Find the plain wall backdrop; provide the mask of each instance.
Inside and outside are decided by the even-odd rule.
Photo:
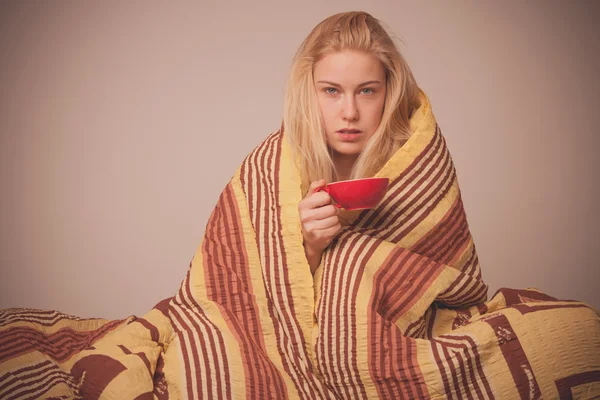
[[[177,293],[217,198],[248,152],[280,125],[284,87],[293,54],[315,24],[333,13],[358,9],[368,11],[384,23],[410,64],[420,86],[427,92],[455,162],[468,218],[491,295],[500,287],[536,287],[558,298],[582,300],[600,309],[600,222],[598,213],[600,157],[600,38],[598,2],[526,1],[432,1],[424,2],[394,1],[272,2],[263,0],[228,2],[1,2],[0,16],[0,308],[19,306],[52,309],[87,317],[121,318],[131,314],[143,315],[158,301]]]

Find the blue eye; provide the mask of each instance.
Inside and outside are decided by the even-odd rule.
[[[365,88],[361,90],[363,94],[369,95],[373,94],[373,89],[369,88]]]
[[[330,94],[332,95],[337,93],[337,89],[335,88],[329,87],[324,89],[325,93]]]

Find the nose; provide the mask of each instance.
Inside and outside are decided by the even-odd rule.
[[[344,100],[342,107],[342,119],[346,121],[354,121],[358,120],[359,116],[358,110],[354,96],[347,96]]]

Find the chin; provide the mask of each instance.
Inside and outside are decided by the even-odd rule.
[[[331,147],[334,153],[341,155],[348,156],[358,156],[361,152],[364,146],[362,144],[354,143],[336,143],[336,145]]]

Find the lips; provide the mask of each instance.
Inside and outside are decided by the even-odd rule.
[[[341,140],[345,142],[350,142],[357,141],[360,137],[361,131],[357,129],[341,129],[336,132]]]

